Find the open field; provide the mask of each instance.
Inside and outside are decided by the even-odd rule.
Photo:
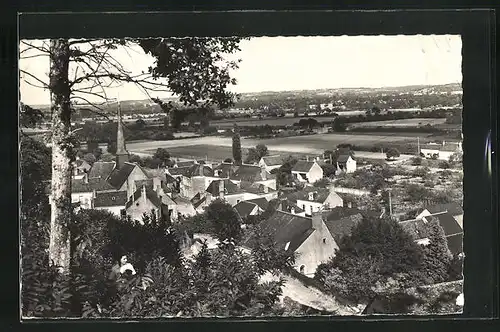
[[[376,127],[380,126],[401,127],[403,128],[408,127],[415,127],[429,125],[435,126],[436,125],[441,125],[445,123],[446,119],[444,118],[416,118],[412,119],[403,119],[382,121],[368,122],[353,123],[348,126],[353,127]]]
[[[282,138],[258,139],[242,139],[241,142],[243,150],[262,144],[266,145],[272,154],[308,154],[315,155],[320,154],[325,150],[334,148],[339,144],[344,143],[348,143],[356,145],[367,145],[399,143],[416,143],[414,137],[401,136],[397,136],[342,134],[319,134],[315,135]],[[127,147],[130,152],[141,155],[154,153],[157,148],[165,148],[170,151],[173,155],[181,156],[196,156],[203,157],[208,156],[209,159],[218,159],[231,157],[232,138],[228,137],[211,137],[189,138],[181,140],[162,141],[132,142],[128,143]],[[363,158],[381,159],[385,159],[385,154],[377,152],[372,152],[356,151],[356,155]],[[400,158],[407,158],[404,155]],[[420,143],[424,143],[423,138]]]
[[[310,117],[298,118],[290,117],[281,117],[277,118],[273,118],[255,119],[242,118],[227,120],[210,121],[211,126],[214,126],[221,129],[230,128],[236,123],[240,126],[261,126],[265,125],[278,126],[290,126],[297,122],[301,119],[306,119]],[[311,117],[315,119],[319,122],[324,122],[333,121],[334,117]]]

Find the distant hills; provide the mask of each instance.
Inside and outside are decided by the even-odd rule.
[[[246,101],[263,101],[291,99],[309,99],[360,95],[400,94],[419,94],[424,95],[429,94],[450,93],[463,90],[460,83],[452,83],[441,85],[419,85],[392,87],[370,88],[363,87],[353,88],[320,89],[312,90],[280,91],[268,91],[245,93],[239,94],[239,99],[237,104]],[[127,110],[148,108],[153,111],[157,110],[160,111],[159,106],[147,99],[141,100],[121,100],[122,111],[127,112]],[[49,111],[50,105],[29,105],[35,108],[45,111]],[[163,101],[169,101],[176,102],[179,98],[163,98]],[[78,107],[80,109],[92,107],[81,103]],[[110,110],[116,109],[116,104],[110,104],[108,108]]]

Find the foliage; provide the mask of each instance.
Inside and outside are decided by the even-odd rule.
[[[326,188],[328,186],[330,182],[326,178],[322,178],[314,183],[313,184],[314,187],[321,188]]]
[[[232,165],[233,161],[231,158],[227,158],[222,162],[227,163],[231,163]]]
[[[281,186],[287,186],[295,182],[291,172],[293,168],[298,161],[298,159],[294,157],[290,156],[287,156],[283,161],[283,165],[278,168],[273,170],[276,175],[277,184]]]
[[[414,169],[412,173],[414,176],[421,177],[425,177],[429,174],[430,170],[428,167],[418,167]]]
[[[235,209],[229,204],[224,201],[217,199],[208,206],[205,211],[206,218],[213,228],[214,235],[221,241],[229,240],[230,241],[236,240],[237,242],[241,237],[241,218]]]
[[[446,161],[441,161],[438,166],[439,166],[439,168],[443,169],[447,169],[451,167],[450,163]]]
[[[323,173],[324,177],[331,177],[335,175],[336,170],[336,166],[335,166],[331,164],[322,164],[321,167],[323,169]]]
[[[411,165],[416,166],[420,166],[422,163],[422,158],[418,156],[414,157],[412,157],[411,160]]]
[[[392,159],[396,158],[400,156],[400,153],[398,149],[394,148],[391,148],[387,150],[386,155],[388,159]]]
[[[252,163],[260,161],[261,158],[269,154],[267,146],[263,145],[265,144],[260,144],[255,147],[256,148],[251,148],[248,150],[248,154],[245,163]]]
[[[95,163],[97,159],[95,155],[91,153],[88,153],[83,156],[83,160],[85,160],[88,164],[93,165],[93,163]]]
[[[51,177],[51,149],[40,142],[29,138],[22,138],[20,146],[20,161],[21,183],[21,212],[29,216],[34,216],[41,218],[49,213],[48,198],[46,194],[46,188]]]
[[[452,255],[449,250],[444,232],[438,221],[433,220],[428,223],[429,234],[428,236],[430,243],[423,247],[423,256],[422,265],[419,272],[423,279],[423,284],[433,284],[447,281],[448,277],[448,270],[452,257]]]
[[[422,185],[411,183],[407,185],[405,189],[407,198],[410,202],[421,202],[430,199],[431,195],[430,191]]]
[[[409,235],[394,221],[386,219],[375,219],[364,217],[362,221],[352,229],[351,234],[341,239],[338,250],[335,257],[327,263],[320,266],[317,271],[315,278],[322,282],[332,293],[354,301],[366,301],[374,295],[372,287],[378,281],[384,280],[390,276],[400,273],[406,273],[419,269],[422,259],[422,251]]]
[[[235,164],[240,165],[242,162],[242,158],[241,141],[239,131],[237,125],[235,125],[234,128],[233,132],[232,145],[232,149],[233,157]]]
[[[462,280],[463,278],[463,266],[464,260],[462,255],[456,255],[453,255],[453,257],[450,261],[448,268],[448,281]]]

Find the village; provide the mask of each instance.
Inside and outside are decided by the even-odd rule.
[[[444,233],[452,257],[463,257],[463,214],[460,187],[454,195],[447,191],[445,197],[419,196],[412,192],[439,185],[429,183],[435,179],[450,183],[453,176],[460,184],[462,148],[460,143],[425,144],[419,147],[419,153],[408,160],[388,153],[385,161],[357,161],[356,153],[347,147],[335,148],[319,156],[270,155],[266,152],[252,163],[236,163],[229,157],[217,163],[207,160],[192,160],[170,157],[165,149],[158,148],[156,155],[165,154],[167,162],[154,169],[148,168],[133,160],[126,146],[119,109],[116,125],[116,153],[113,161],[96,161],[91,164],[79,157],[74,162],[71,199],[76,212],[81,209],[107,210],[120,218],[142,222],[145,215],[151,214],[172,223],[179,223],[203,213],[215,201],[222,201],[230,205],[237,213],[242,228],[250,227],[257,221],[280,248],[295,255],[296,259],[293,267],[299,275],[287,274],[288,281],[283,287],[283,295],[302,305],[321,311],[344,311],[350,314],[359,314],[371,308],[352,305],[341,305],[334,299],[307,285],[300,278],[313,279],[319,266],[333,258],[341,240],[366,216],[377,219],[388,217],[398,222],[421,247],[429,245],[430,240],[425,229],[430,220],[437,221]],[[191,257],[199,252],[203,240],[212,248],[216,248],[218,240],[210,234],[185,234],[182,251],[185,257]],[[376,176],[385,173],[384,184],[361,187],[348,183],[367,176],[376,183]],[[241,249],[252,250],[250,240],[240,243]],[[408,201],[403,195],[417,195]],[[432,167],[422,167],[426,163]],[[407,187],[401,188],[403,181]]]

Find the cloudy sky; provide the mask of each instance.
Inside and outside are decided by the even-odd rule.
[[[239,69],[232,73],[239,83],[231,88],[234,92],[284,91],[314,89],[372,87],[457,83],[462,82],[461,67],[461,36],[442,35],[438,36],[418,36],[350,36],[328,37],[257,37],[241,43],[241,51],[233,56],[242,60]],[[152,59],[142,53],[140,49],[125,50],[117,50],[113,56],[134,73],[139,73],[153,63]],[[25,75],[20,77],[21,101],[31,105],[49,104],[49,91],[31,86],[26,81],[35,82]],[[20,68],[47,82],[48,78],[49,62],[48,57],[33,57],[20,60]],[[124,100],[147,99],[146,94],[133,84],[125,84],[120,87],[107,90],[108,96]]]

